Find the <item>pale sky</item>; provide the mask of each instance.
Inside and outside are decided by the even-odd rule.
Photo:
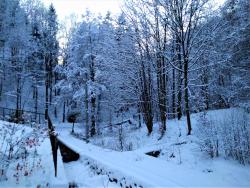
[[[122,0],[41,0],[46,4],[44,5],[49,6],[52,2],[56,9],[59,19],[62,20],[67,16],[71,15],[73,13],[77,15],[82,15],[85,11],[87,9],[96,14],[100,13],[104,16],[108,10],[109,11],[113,13],[111,14],[118,14],[120,11],[120,5],[122,2]]]
[[[66,28],[70,29],[70,21],[69,16],[73,14],[74,14],[78,17],[77,20],[79,21],[80,16],[85,13],[86,9],[90,10],[91,12],[96,14],[97,16],[100,12],[103,16],[104,15],[109,11],[113,14],[111,15],[116,15],[120,13],[121,9],[120,8],[123,2],[123,0],[42,0],[42,2],[48,7],[52,2],[55,8],[60,22],[64,24],[66,24]],[[226,0],[213,0],[215,4],[220,5]],[[68,18],[65,20],[66,16]],[[62,43],[62,41],[64,40],[60,39]]]
[[[41,0],[46,4],[44,5],[48,6],[52,3],[53,3],[56,9],[58,16],[59,20],[63,21],[65,17],[69,16],[73,13],[79,16],[82,15],[85,11],[87,9],[96,14],[100,13],[104,16],[108,10],[109,11],[113,13],[111,14],[119,14],[120,12],[120,7],[123,1],[124,0]],[[220,5],[226,0],[214,0],[215,4]]]

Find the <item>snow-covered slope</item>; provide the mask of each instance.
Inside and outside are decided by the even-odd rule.
[[[35,126],[30,128],[30,125],[17,124],[1,121],[0,122],[0,170],[5,169],[6,176],[0,180],[0,187],[8,187],[6,188],[18,187],[67,187],[68,183],[65,175],[61,157],[59,151],[58,156],[58,176],[54,178],[54,167],[52,155],[51,144],[49,138],[47,134],[47,129],[45,128]],[[14,145],[13,156],[11,159],[2,156],[9,153],[10,145]]]
[[[243,186],[250,187],[250,165],[244,166],[235,161],[230,160],[226,160],[222,157],[211,159],[205,153],[201,151],[200,146],[197,144],[199,140],[196,136],[196,132],[199,127],[198,119],[199,114],[192,114],[193,130],[193,135],[187,137],[186,133],[185,118],[180,121],[174,120],[168,121],[167,130],[166,135],[160,140],[158,140],[159,136],[157,129],[158,124],[154,125],[155,130],[151,136],[146,136],[146,128],[136,129],[124,129],[124,142],[130,143],[134,146],[132,151],[120,152],[109,149],[116,147],[117,135],[111,135],[104,137],[96,137],[90,141],[99,145],[99,147],[91,144],[87,144],[83,141],[75,138],[67,131],[60,130],[59,139],[76,151],[80,153],[81,157],[81,161],[89,165],[94,170],[99,173],[108,175],[111,181],[117,181],[124,186],[135,185],[133,184],[149,187],[155,186],[159,187],[194,187],[215,186],[219,187],[226,186],[234,187]],[[213,111],[209,112],[209,117],[225,117],[229,110],[221,110],[219,111]],[[158,158],[152,157],[145,154],[150,151],[159,151],[161,152]]]

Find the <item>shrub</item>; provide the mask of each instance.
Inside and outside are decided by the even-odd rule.
[[[219,155],[219,145],[218,130],[214,122],[213,121],[208,119],[206,112],[202,112],[199,118],[199,122],[201,126],[200,128],[199,126],[198,137],[200,138],[200,142],[199,143],[202,150],[208,153],[211,158],[220,156]]]
[[[200,126],[198,130],[198,136],[200,140],[199,144],[202,150],[206,152],[212,157],[216,157],[221,155],[227,158],[231,158],[238,161],[242,164],[250,164],[250,119],[248,113],[242,109],[233,109],[218,117],[210,116],[203,112],[200,117],[198,123],[199,121]]]

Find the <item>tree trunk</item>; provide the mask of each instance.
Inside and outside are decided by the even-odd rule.
[[[139,103],[138,103],[137,107],[138,111],[137,110],[138,114],[138,118],[139,124],[138,122],[138,127],[141,128],[141,115]]]
[[[45,118],[47,121],[48,117],[48,110],[49,96],[49,90],[48,83],[48,79],[47,74],[49,73],[46,73],[45,84]]]
[[[96,105],[96,97],[93,97],[92,95],[91,100],[91,129],[90,133],[91,137],[95,135],[96,133],[96,119],[95,115]]]
[[[57,106],[55,104],[54,109],[54,117],[57,118]]]
[[[175,83],[176,79],[175,81],[175,70],[173,67],[172,72],[172,112],[173,116],[171,117],[175,118],[176,116],[175,117],[176,113],[176,98],[175,91],[176,93]]]
[[[15,116],[18,121],[20,114],[20,105],[19,107],[20,103],[20,75],[21,74],[17,73],[17,78],[16,93],[16,112]]]
[[[191,133],[192,128],[191,125],[190,112],[189,105],[189,101],[188,86],[188,61],[186,57],[184,60],[184,86],[185,102],[185,110],[187,119],[188,135],[192,134]]]
[[[91,92],[91,102],[90,100],[91,104],[91,126],[90,135],[91,137],[95,135],[96,133],[96,93]],[[95,82],[95,58],[92,54],[91,56],[90,73],[90,78],[93,83]]]
[[[45,56],[45,60],[44,58],[45,62],[44,61],[45,65],[45,73],[46,71],[45,80],[45,118],[47,121],[48,117],[48,111],[49,95],[49,67],[48,63],[49,63],[48,57]]]
[[[34,97],[35,101],[35,109],[36,119],[37,121],[38,109],[38,89],[36,84],[35,89],[35,99]]]
[[[50,58],[48,70],[48,75],[49,79],[48,77],[49,84],[48,82],[49,92],[49,104],[50,106],[52,102],[53,88],[53,71],[52,73],[53,66],[52,68],[53,57],[51,56]]]
[[[100,134],[100,130],[99,126],[101,122],[101,108],[100,104],[101,106],[100,100],[101,102],[101,95],[99,95],[97,100],[97,104],[96,117],[96,131],[99,136]]]
[[[85,102],[84,100],[85,104],[85,136],[87,140],[89,137],[89,114],[88,110],[89,112],[88,105],[88,92],[87,79],[87,75],[86,73],[86,77],[85,90]]]
[[[3,78],[1,77],[0,90],[0,101],[2,101],[2,97],[3,89]]]
[[[151,73],[152,75],[151,68],[151,60],[148,46],[147,44],[149,39],[146,39],[146,51],[144,54],[140,41],[139,37],[137,42],[139,47],[140,59],[140,63],[138,71],[139,77],[139,81],[138,88],[140,103],[139,101],[140,111],[142,114],[143,119],[146,125],[148,131],[148,135],[152,134],[153,126],[153,118],[154,116],[152,100],[152,82]],[[145,58],[145,54],[146,52],[146,56]]]
[[[166,38],[167,28],[165,24],[164,27],[164,40],[161,45],[160,31],[159,20],[158,16],[159,14],[158,8],[156,3],[155,6],[155,16],[156,26],[155,30],[156,30],[155,34],[155,38],[157,47],[156,57],[157,75],[157,80],[158,100],[158,104],[160,112],[161,124],[160,130],[161,132],[162,137],[163,136],[166,130],[166,120],[167,108],[166,104],[167,100],[166,95],[167,94],[166,87],[166,83],[167,75],[166,77],[165,56],[164,58],[163,52],[165,51],[166,43]]]
[[[182,77],[183,73],[179,70],[182,70],[182,63],[181,54],[180,39],[179,41],[178,36],[176,36],[176,50],[177,54],[178,70],[179,68],[178,75],[178,86],[177,103],[177,114],[178,120],[180,120],[182,116],[182,109],[181,104],[182,106]]]
[[[151,77],[149,77],[147,80],[145,73],[144,66],[142,66],[142,71],[141,69],[142,74],[141,76],[142,80],[141,85],[142,83],[141,103],[141,110],[143,114],[143,118],[148,130],[148,135],[150,135],[152,133],[153,129],[153,119],[152,104],[151,91],[150,93],[151,85]],[[150,73],[148,74],[150,75]]]
[[[64,124],[66,117],[66,102],[64,100],[63,107],[63,117],[62,121]]]

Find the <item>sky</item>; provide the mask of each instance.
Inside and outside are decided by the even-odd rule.
[[[83,14],[87,8],[88,9],[95,14],[102,13],[100,14],[104,15],[109,11],[113,13],[111,14],[119,14],[120,12],[120,7],[123,1],[124,0],[41,0],[46,4],[44,5],[49,6],[52,2],[55,7],[58,15],[59,20],[61,20],[61,21],[65,19],[65,17],[69,17],[72,13],[79,16]],[[215,4],[221,5],[225,0],[214,0]]]
[[[113,14],[111,15],[116,15],[120,13],[121,9],[120,8],[123,2],[123,0],[40,0],[48,7],[52,2],[56,10],[59,20],[59,21],[63,26],[64,24],[68,30],[71,26],[70,20],[71,20],[70,16],[74,14],[76,15],[75,20],[79,21],[81,15],[85,13],[86,9],[90,10],[91,12],[96,14],[97,16],[100,12],[103,16],[104,15],[109,11]],[[225,0],[211,0],[215,2],[215,4],[221,5]],[[60,36],[60,45],[64,46],[64,41],[63,37]],[[64,31],[61,32],[64,33]]]
[[[81,15],[86,11],[84,10],[88,9],[96,14],[100,13],[104,16],[108,10],[109,11],[113,13],[111,14],[118,14],[120,11],[120,5],[122,2],[122,0],[41,0],[46,4],[44,5],[49,6],[52,2],[55,7],[58,15],[59,20],[64,20],[65,17],[69,16],[73,13],[77,15]]]

